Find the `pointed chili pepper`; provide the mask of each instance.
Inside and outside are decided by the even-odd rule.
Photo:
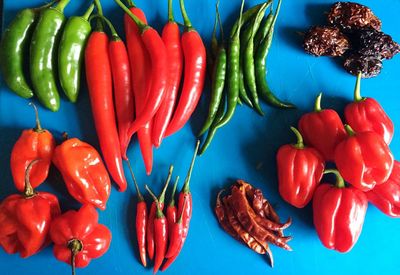
[[[335,186],[327,183],[320,184],[315,191],[313,202],[313,215],[314,225],[318,235],[323,245],[328,248],[336,250],[343,253],[350,251],[357,241],[360,235],[363,225],[368,203],[366,196],[361,190],[353,187],[346,187],[343,179],[337,170],[327,170],[323,173],[332,173],[336,175],[337,182]]]
[[[52,194],[45,192],[35,192],[30,182],[30,173],[33,167],[41,162],[37,159],[30,162],[25,170],[25,185],[23,194],[13,194],[4,199],[0,205],[0,245],[8,254],[19,253],[22,258],[26,258],[35,254],[50,243],[48,237],[48,233],[50,229],[50,224],[61,212],[57,197]]]
[[[400,217],[400,162],[395,160],[392,172],[388,180],[384,183],[376,186],[371,190],[365,193],[367,197],[369,202],[373,204],[384,213],[389,216],[394,217]]]
[[[54,220],[51,226],[50,233],[51,240],[54,242],[53,254],[59,260],[71,265],[72,267],[72,274],[75,275],[75,268],[81,268],[85,267],[90,263],[91,259],[101,257],[109,248],[111,240],[111,231],[105,226],[98,223],[98,214],[92,205],[86,204],[81,207],[78,211],[72,210],[65,212]]]
[[[53,135],[47,130],[42,128],[40,122],[37,107],[32,103],[28,103],[35,109],[36,123],[35,128],[23,131],[21,135],[12,148],[10,164],[13,181],[18,191],[23,192],[25,187],[25,172],[28,166],[33,160],[38,159],[38,163],[33,167],[29,175],[29,181],[33,188],[35,188],[45,181],[48,175],[55,146],[55,141]]]
[[[374,132],[355,132],[349,125],[345,125],[345,128],[348,134],[348,137],[338,144],[335,150],[335,162],[339,171],[345,180],[355,187],[365,191],[371,190],[376,185],[382,184],[387,181],[392,171],[394,160],[394,158],[388,146],[380,135]]]
[[[385,112],[382,107],[375,99],[361,96],[360,91],[361,74],[362,73],[358,74],[354,94],[354,102],[347,105],[344,112],[345,118],[347,123],[357,132],[372,131],[376,133],[382,137],[387,144],[390,144],[393,136],[394,130],[394,126],[391,120]]]
[[[298,208],[303,208],[309,203],[312,198],[314,192],[321,179],[325,164],[322,157],[316,149],[309,147],[305,147],[302,136],[295,127],[290,127],[297,137],[297,143],[295,144],[285,145],[279,148],[277,155],[277,163],[279,187],[279,193],[284,200],[290,204]]]
[[[183,237],[183,225],[182,220],[183,212],[182,212],[179,217],[178,219],[169,230],[172,230],[170,231],[169,232],[169,244],[168,249],[166,253],[165,258],[169,258],[179,253],[179,249],[181,245]],[[183,207],[185,208],[187,202],[185,199],[184,205]]]
[[[105,210],[111,189],[111,184],[109,175],[101,158],[100,155],[94,147],[76,138],[72,138],[66,140],[55,148],[53,159],[54,164],[60,172],[70,195],[82,204],[90,204],[102,210]]]
[[[170,239],[171,241],[172,235],[174,224],[176,223],[177,215],[177,208],[175,204],[175,196],[177,185],[179,180],[179,176],[177,176],[175,181],[168,206],[167,205],[166,215],[168,223],[169,240]]]
[[[298,126],[300,131],[304,138],[306,144],[313,147],[319,151],[326,161],[334,161],[334,152],[336,145],[346,137],[346,131],[338,113],[332,109],[321,109],[321,103],[322,93],[320,93],[316,99],[314,107],[314,111],[303,115],[300,120]]]

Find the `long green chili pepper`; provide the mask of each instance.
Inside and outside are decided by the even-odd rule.
[[[267,17],[262,21],[261,25],[258,30],[254,39],[254,51],[257,52],[258,47],[267,35],[270,29],[274,16],[274,14],[272,10],[272,4],[271,6],[271,10]]]
[[[270,89],[267,82],[266,77],[266,59],[270,47],[272,42],[273,35],[275,23],[280,10],[281,4],[281,0],[279,0],[277,8],[269,31],[267,35],[264,39],[259,46],[257,50],[255,61],[256,80],[258,93],[266,102],[272,106],[280,108],[295,108],[294,104],[283,102],[274,95]]]
[[[34,30],[36,20],[40,11],[51,6],[54,2],[52,2],[37,8],[31,8],[20,11],[5,30],[0,45],[0,67],[4,81],[11,90],[16,94],[24,98],[30,98],[33,96],[33,92],[27,81],[24,72],[24,64],[26,64],[25,58],[29,49],[31,36]]]
[[[60,99],[57,87],[56,78],[56,60],[57,48],[65,18],[63,11],[65,7],[71,0],[61,0],[56,6],[43,11],[40,15],[38,22],[33,34],[30,49],[30,73],[35,94],[36,94],[39,100],[44,106],[52,111],[58,111],[60,104]]]
[[[239,99],[241,100],[247,105],[252,108],[253,108],[253,105],[248,94],[247,89],[244,82],[244,75],[242,66],[240,66],[239,71],[239,96],[238,101]],[[242,63],[241,60],[240,63]]]
[[[218,14],[216,11],[216,14],[214,22],[212,35],[211,40],[211,55],[214,60],[217,56],[218,50],[218,41],[216,33],[217,31],[218,18]],[[219,1],[220,0],[218,0],[216,4],[216,10],[218,9]]]
[[[94,8],[94,4],[91,4],[90,6],[83,16],[74,16],[68,19],[63,31],[58,51],[58,68],[60,83],[63,90],[68,99],[72,102],[76,102],[79,92],[80,85],[81,69],[84,55],[84,51],[87,40],[91,31],[91,26],[88,20]]]

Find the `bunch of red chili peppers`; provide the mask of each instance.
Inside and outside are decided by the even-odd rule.
[[[394,127],[392,122],[378,102],[372,98],[362,97],[360,93],[360,86],[361,74],[358,74],[354,95],[354,101],[346,106],[344,111],[345,125],[336,111],[331,109],[321,109],[321,94],[317,97],[314,112],[308,113],[302,116],[299,122],[299,130],[292,128],[297,137],[297,144],[283,145],[277,153],[277,161],[279,185],[279,191],[283,199],[295,207],[304,208],[313,198],[313,220],[318,235],[323,245],[330,249],[334,249],[340,252],[348,252],[356,243],[360,235],[369,201],[376,206],[384,213],[393,217],[400,217],[400,165],[394,158],[389,148],[394,132]],[[320,183],[323,174],[333,173],[336,177],[336,184]],[[326,169],[326,162],[334,162],[338,169]]]

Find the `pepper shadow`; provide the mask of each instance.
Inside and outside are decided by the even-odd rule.
[[[302,29],[292,26],[283,26],[278,28],[277,29],[277,30],[286,43],[298,51],[304,54],[304,51],[302,47],[305,31],[306,33],[307,29]]]
[[[311,3],[306,5],[305,6],[305,13],[313,25],[328,25],[327,16],[331,8],[332,4]]]
[[[224,189],[224,192],[222,193],[222,197],[230,192],[230,187],[234,184],[236,183],[236,179],[232,178],[227,178],[224,182],[223,184],[213,185],[212,186],[210,189],[210,193],[209,198],[210,196],[210,209],[214,214],[214,209],[216,204],[217,196],[217,195],[220,191]]]

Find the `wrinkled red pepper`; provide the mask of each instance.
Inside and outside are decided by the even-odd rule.
[[[334,173],[337,178],[336,186],[325,183],[319,185],[314,193],[313,206],[313,215],[314,225],[318,235],[323,245],[328,248],[336,250],[343,253],[350,251],[359,238],[363,225],[368,203],[366,195],[359,189],[352,187],[346,187],[343,179],[337,170],[326,170],[325,173]]]
[[[82,204],[90,204],[103,210],[106,208],[106,204],[110,194],[111,188],[110,178],[105,166],[97,150],[89,144],[82,141],[76,138],[71,138],[56,147],[53,158],[53,162],[60,172],[63,178],[70,195]]]
[[[324,168],[324,162],[322,157],[316,149],[309,147],[305,147],[302,137],[296,128],[291,127],[291,130],[297,135],[297,144],[290,144],[280,147],[277,154],[277,163],[279,187],[279,192],[282,198],[290,204],[296,207],[301,208],[305,207],[311,200],[315,189],[321,180]]]
[[[338,169],[344,179],[355,187],[365,191],[371,190],[376,185],[381,184],[387,181],[392,171],[394,160],[394,158],[388,146],[380,136],[374,132],[354,132],[349,125],[345,125],[345,128],[348,134],[347,138],[338,144],[335,150],[335,162]]]

